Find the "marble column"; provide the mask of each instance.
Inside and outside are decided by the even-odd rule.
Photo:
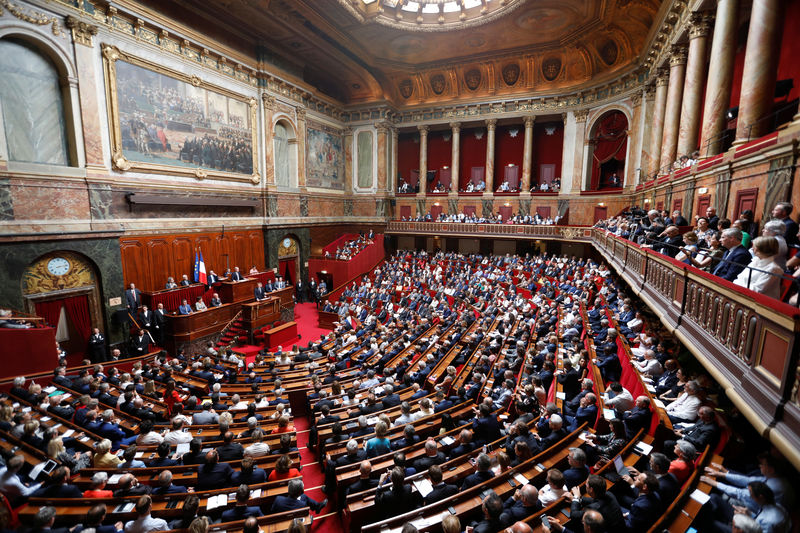
[[[486,119],[487,133],[486,157],[485,170],[485,192],[490,193],[494,192],[495,147],[495,136],[497,120],[495,119]]]
[[[386,192],[387,178],[387,162],[388,158],[387,149],[387,139],[389,126],[383,122],[376,125],[377,135],[377,193],[381,196]]]
[[[690,37],[683,94],[677,151],[678,155],[689,155],[696,150],[699,133],[700,111],[707,70],[706,64],[708,37],[710,30],[709,18],[700,13],[692,13],[691,18]]]
[[[626,158],[625,169],[623,180],[623,185],[626,189],[630,188],[636,183],[637,169],[640,163],[639,160],[641,152],[641,138],[643,107],[644,100],[642,92],[632,94],[631,100],[633,107],[632,119],[629,128],[629,145],[628,152],[631,158]]]
[[[642,113],[641,122],[641,129],[639,133],[639,151],[637,155],[636,169],[636,173],[634,185],[641,183],[648,171],[650,163],[650,141],[652,133],[652,129],[654,110],[655,90],[655,86],[651,84],[645,87],[643,93]]]
[[[522,183],[520,189],[523,193],[528,193],[531,188],[532,159],[533,141],[533,128],[535,120],[535,116],[526,116],[524,119],[525,130],[524,137],[523,160],[522,165]]]
[[[418,185],[420,194],[425,194],[427,191],[427,138],[429,127],[425,125],[423,126],[418,126],[420,137],[419,173],[419,181]]]
[[[275,180],[273,125],[273,119],[276,102],[275,98],[265,93],[262,96],[262,106],[264,114],[264,136],[265,158],[265,185],[274,187],[276,185]]]
[[[710,57],[710,64],[713,68],[709,69],[706,89],[701,140],[701,157],[708,157],[718,154],[722,149],[721,135],[724,131],[727,123],[726,113],[729,106],[732,87],[737,38],[737,23],[739,7],[739,0],[718,0],[713,33]]]
[[[344,192],[349,193],[353,192],[353,171],[354,165],[353,156],[354,152],[353,145],[353,128],[349,127],[345,127],[343,134],[344,156]]]
[[[658,171],[661,153],[661,147],[663,136],[663,130],[667,96],[668,72],[662,69],[659,73],[656,82],[654,109],[651,128],[650,151],[649,165],[647,171],[648,176],[652,176]]]
[[[398,145],[399,133],[396,128],[392,128],[391,130],[392,142],[391,163],[390,174],[391,172],[390,181],[393,185],[394,192],[396,191],[398,186],[397,174],[398,162]]]
[[[306,182],[306,171],[305,167],[306,157],[306,112],[305,108],[296,108],[297,126],[297,132],[296,136],[297,140],[297,161],[298,183],[298,187],[305,190]]]
[[[574,112],[575,120],[575,135],[574,154],[573,165],[574,163],[572,185],[570,190],[574,193],[580,192],[583,188],[582,184],[584,175],[587,171],[584,161],[584,156],[587,151],[586,126],[589,110],[578,110]],[[562,192],[566,192],[563,187],[563,179],[562,182]]]
[[[450,193],[457,193],[460,186],[460,136],[461,122],[453,122],[448,125],[450,125],[452,135],[451,140],[451,182]]]
[[[765,134],[771,126],[771,121],[763,120],[772,110],[779,57],[782,25],[783,0],[754,0],[752,8],[747,40],[736,133],[735,144],[741,144]]]
[[[664,117],[664,123],[660,162],[660,169],[667,172],[676,158],[677,150],[678,132],[687,59],[686,48],[681,46],[674,46],[671,51],[669,83],[667,91],[667,99]]]

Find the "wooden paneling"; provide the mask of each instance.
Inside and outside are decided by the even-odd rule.
[[[737,191],[735,203],[735,209],[732,220],[738,219],[743,211],[748,210],[756,211],[758,192],[758,188],[750,188]]]
[[[202,251],[207,271],[214,270],[221,275],[227,267],[239,266],[242,271],[247,272],[253,264],[260,270],[264,270],[265,264],[263,245],[263,235],[260,229],[219,233],[202,233],[192,234],[129,236],[120,239],[123,273],[126,285],[133,282],[142,290],[149,291],[160,290],[164,288],[167,277],[172,276],[178,283],[184,273],[193,281],[194,258],[196,249]]]

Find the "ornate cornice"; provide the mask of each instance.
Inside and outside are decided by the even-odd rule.
[[[497,123],[497,119],[486,119],[485,122],[488,131],[494,131],[496,128]]]
[[[574,114],[576,122],[584,122],[587,120],[590,110],[588,109],[580,109],[582,110],[578,110],[574,111]]]
[[[693,12],[690,18],[689,32],[690,40],[699,37],[705,37],[710,34],[712,27],[712,19],[713,17],[706,13],[702,12]]]
[[[88,47],[93,47],[93,36],[98,33],[98,27],[94,25],[85,22],[69,14],[65,19],[65,24],[71,31],[74,42]]]
[[[463,123],[455,121],[457,122],[450,122],[449,125],[452,131],[455,132],[460,132],[461,127]]]
[[[427,136],[429,130],[429,126],[427,125],[418,125],[417,128],[421,136]]]
[[[534,124],[536,117],[531,115],[529,115],[524,117],[524,124],[526,129],[532,128]]]
[[[670,51],[670,56],[669,60],[670,64],[670,67],[685,65],[687,62],[687,47],[682,45],[673,45]]]

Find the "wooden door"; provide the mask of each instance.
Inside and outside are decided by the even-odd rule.
[[[732,221],[740,218],[742,212],[749,209],[755,213],[756,209],[758,192],[758,188],[751,188],[738,191],[736,197],[734,215]]]
[[[672,206],[673,211],[679,211],[679,213],[682,209],[682,204],[683,200],[682,198],[678,198],[673,200],[673,208]]]
[[[471,182],[476,185],[484,181],[484,167],[471,167]]]
[[[440,205],[434,205],[432,206],[431,207],[430,212],[432,220],[437,220],[439,216],[442,212],[442,206]]]
[[[551,206],[537,206],[536,211],[542,218],[546,218],[550,217],[551,210]]]
[[[463,209],[463,213],[468,216],[475,215],[476,211],[476,207],[474,206],[464,206]]]
[[[594,214],[593,223],[603,220],[607,219],[607,206],[594,206]]]
[[[501,206],[499,209],[499,213],[502,217],[503,222],[507,222],[511,217],[512,215],[512,210],[511,206]]]
[[[508,166],[504,167],[504,179],[508,182],[510,189],[515,190],[519,190],[519,167],[515,165],[513,166]]]
[[[410,218],[411,218],[411,206],[405,205],[400,207],[400,217],[401,219],[405,218],[406,220]]]
[[[539,174],[539,184],[546,183],[550,185],[555,177],[555,164],[541,164]]]
[[[707,208],[710,206],[711,200],[711,195],[706,195],[698,198],[697,205],[697,209],[696,213],[698,216],[705,217]]]

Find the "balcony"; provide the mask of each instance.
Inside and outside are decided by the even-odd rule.
[[[387,234],[563,240],[591,243],[632,289],[659,317],[664,324],[696,357],[724,389],[725,393],[758,431],[776,445],[796,467],[800,467],[800,388],[797,333],[800,329],[800,310],[788,305],[737,286],[599,229],[583,226],[536,226],[532,225],[389,222]]]

